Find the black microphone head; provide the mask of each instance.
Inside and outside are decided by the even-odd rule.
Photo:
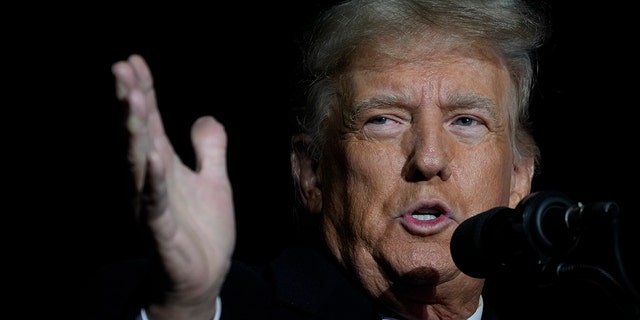
[[[523,214],[523,224],[527,237],[532,245],[541,255],[552,257],[562,256],[570,252],[576,245],[579,238],[577,233],[572,230],[568,220],[568,215],[569,211],[574,205],[570,198],[562,192],[555,190],[545,190],[532,193],[523,198],[515,208]]]
[[[464,273],[474,278],[485,278],[499,269],[510,255],[514,244],[513,240],[514,232],[521,233],[517,230],[520,225],[520,217],[514,208],[503,207],[497,207],[466,219],[457,227],[452,236],[450,247],[452,258],[457,267]]]

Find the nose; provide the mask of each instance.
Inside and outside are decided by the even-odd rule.
[[[450,156],[450,147],[447,141],[448,137],[445,129],[440,121],[432,119],[427,121],[422,125],[418,123],[414,125],[411,151],[407,160],[404,173],[406,179],[413,182],[430,180],[438,176],[443,181],[447,180],[451,177]]]

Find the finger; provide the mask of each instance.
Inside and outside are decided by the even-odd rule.
[[[146,108],[144,108],[145,98],[139,91],[133,91],[128,96],[127,100],[130,111],[126,121],[126,127],[130,134],[129,141],[129,161],[132,167],[131,169],[134,176],[136,188],[139,192],[143,187],[146,176],[147,178],[149,157],[154,148],[152,138],[149,131],[148,124],[148,117],[146,113]]]
[[[149,68],[145,60],[140,55],[134,54],[129,57],[128,61],[136,75],[136,84],[138,88],[144,92],[149,92],[147,91],[153,90],[153,78]]]
[[[112,65],[112,73],[116,80],[116,95],[119,100],[125,100],[136,81],[135,80],[135,73],[133,69],[130,64],[126,61],[118,61]]]
[[[131,164],[137,190],[141,190],[145,182],[144,180],[147,174],[150,153],[157,151],[155,146],[161,146],[162,157],[171,157],[172,149],[165,134],[161,118],[157,107],[152,75],[144,59],[138,55],[131,55],[128,60],[115,63],[112,67],[112,71],[116,79],[116,94],[127,110],[126,127],[130,134],[130,141],[129,160]]]
[[[112,71],[118,81],[119,87],[117,87],[118,98],[125,98],[131,89],[136,88],[144,92],[147,92],[153,89],[153,78],[149,68],[146,62],[142,56],[133,53],[126,61],[119,61],[113,64]]]
[[[147,156],[149,149],[149,139],[146,122],[147,122],[146,108],[144,108],[145,100],[144,95],[139,91],[134,90],[137,82],[136,77],[136,73],[129,61],[119,61],[112,66],[112,72],[116,81],[116,95],[126,109],[126,115],[125,124],[130,136],[128,159],[134,179],[136,190],[141,191],[143,187],[145,177],[147,170]]]
[[[130,108],[130,112],[136,113],[141,116],[149,116],[158,117],[158,109],[153,84],[154,80],[147,64],[141,56],[134,54],[129,57],[127,61],[119,61],[112,66],[112,71],[116,79],[116,96],[121,100]],[[138,100],[142,103],[131,105],[131,100],[134,92],[138,92],[143,96],[143,100]],[[157,129],[163,129],[160,125]]]
[[[144,102],[132,109],[132,112],[138,112],[142,116],[148,117],[147,122],[152,138],[162,140],[165,134],[164,132],[164,128],[157,103],[154,86],[154,81],[150,70],[145,60],[140,55],[134,54],[128,58],[128,65],[134,77],[128,83],[131,87],[131,91],[139,91],[144,98]]]
[[[146,176],[140,197],[140,201],[142,218],[148,221],[154,220],[167,210],[168,204],[168,199],[165,170],[166,168],[162,157],[156,152],[151,152],[147,158],[148,162],[146,166],[147,169]]]
[[[226,177],[226,159],[227,137],[224,126],[211,116],[205,116],[198,119],[192,127],[191,133],[196,159],[196,170],[204,174],[209,175],[222,176]]]

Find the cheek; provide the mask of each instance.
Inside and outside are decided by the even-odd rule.
[[[371,233],[378,233],[376,229],[385,224],[377,220],[385,218],[379,213],[383,211],[385,200],[394,195],[396,189],[395,184],[401,182],[400,174],[403,163],[398,151],[380,144],[375,145],[359,142],[345,145],[343,156],[338,159],[333,155],[333,160],[342,161],[330,172],[325,172],[329,183],[323,183],[327,205],[325,212],[326,217],[332,225],[332,229],[341,229],[353,239],[371,238]],[[370,235],[365,237],[365,233]]]
[[[335,148],[331,148],[326,156],[330,157],[324,161],[323,183],[324,187],[337,188],[344,186],[348,189],[343,192],[363,191],[374,192],[378,189],[387,184],[399,179],[402,167],[406,159],[402,158],[400,147],[396,144],[391,144],[377,143],[359,140],[353,141],[343,141]]]
[[[383,181],[390,182],[389,177],[393,176],[397,179],[400,178],[400,174],[403,166],[406,159],[400,155],[399,146],[389,145],[375,145],[366,145],[354,148],[347,153],[347,158],[352,178],[359,183],[368,183],[375,184]]]
[[[510,162],[511,157],[500,152],[496,152],[494,147],[494,151],[486,152],[469,153],[469,156],[461,159],[457,163],[458,167],[453,170],[458,185],[462,188],[467,189],[467,194],[471,195],[475,201],[470,201],[476,211],[480,210],[484,211],[497,206],[508,205],[511,186],[511,176],[513,164]]]
[[[361,142],[361,143],[351,145],[351,148],[347,148],[346,158],[349,168],[346,180],[347,191],[358,207],[353,209],[362,209],[366,207],[368,212],[374,209],[380,210],[385,200],[397,193],[400,186],[404,181],[402,174],[402,169],[406,162],[406,158],[402,153],[398,144],[372,143]]]

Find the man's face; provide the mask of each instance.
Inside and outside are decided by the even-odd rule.
[[[514,103],[513,88],[508,72],[492,51],[469,45],[448,46],[425,53],[405,47],[394,56],[371,54],[353,64],[349,77],[351,105],[330,115],[327,132],[331,133],[317,172],[317,184],[321,194],[321,210],[324,232],[331,250],[344,265],[356,272],[368,291],[392,304],[410,301],[417,304],[460,293],[478,295],[483,282],[467,277],[457,269],[451,258],[449,244],[453,231],[463,220],[496,206],[514,206],[529,191],[534,161],[515,162],[511,149],[508,105]]]

